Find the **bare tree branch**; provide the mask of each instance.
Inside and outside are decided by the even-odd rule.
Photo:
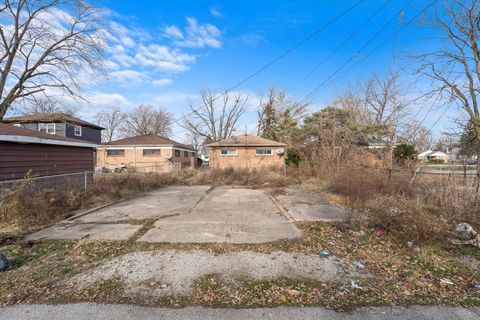
[[[52,98],[49,89],[61,94],[81,98],[82,78],[89,77],[94,77],[103,71],[103,47],[104,42],[102,20],[102,16],[99,10],[80,1],[72,0],[20,0],[15,2],[5,1],[0,7],[0,70],[0,119],[2,119],[13,103],[20,104],[30,97],[41,95]]]
[[[124,125],[122,128],[123,135],[128,137],[140,135],[156,134],[161,136],[168,137],[171,133],[172,118],[170,113],[162,109],[156,109],[150,105],[140,105],[131,112],[125,115]]]
[[[207,89],[202,89],[200,92],[201,105],[199,107],[191,105],[187,111],[188,115],[183,115],[184,120],[180,125],[188,131],[192,135],[198,135],[208,141],[217,141],[231,137],[231,136],[238,126],[238,121],[245,112],[247,108],[248,97],[240,93],[233,95],[224,92],[222,100],[216,99],[214,93]]]

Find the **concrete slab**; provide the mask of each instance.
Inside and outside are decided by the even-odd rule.
[[[286,238],[297,238],[303,233],[287,220],[281,213],[279,209],[264,192],[260,190],[225,187],[220,187],[212,190],[189,212],[175,216],[160,219],[155,223],[155,227],[142,236],[138,241],[153,242],[191,242],[195,243],[210,242],[253,243],[268,242]]]
[[[44,239],[49,240],[77,240],[86,238],[98,240],[127,240],[142,227],[142,225],[122,224],[73,224],[65,226],[65,225],[58,224],[26,236],[25,240],[40,240]]]
[[[340,221],[352,218],[352,213],[341,208],[330,205],[322,198],[320,196],[297,189],[285,188],[285,194],[276,195],[275,196],[288,211],[288,213],[295,221]]]
[[[121,202],[93,212],[87,215],[74,219],[77,221],[86,223],[101,222],[112,222],[126,220],[139,220],[163,217],[178,214],[183,214],[189,211],[205,194],[211,188],[208,186],[171,186],[150,192],[140,197],[133,199]]]

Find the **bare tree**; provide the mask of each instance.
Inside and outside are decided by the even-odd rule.
[[[468,114],[469,120],[473,125],[480,142],[480,116],[478,96],[480,88],[480,50],[479,46],[480,28],[480,2],[475,0],[447,0],[445,10],[438,10],[429,22],[429,27],[435,30],[433,34],[438,35],[437,43],[441,47],[435,47],[434,51],[425,53],[415,57],[419,63],[418,73],[434,81],[434,89],[430,92],[431,96],[436,94],[448,102],[456,104]]]
[[[123,124],[124,118],[124,114],[119,107],[114,107],[109,110],[102,111],[96,114],[96,121],[98,125],[106,128],[102,132],[102,142],[110,142],[117,137],[120,130]]]
[[[433,136],[431,131],[427,128],[421,125],[418,121],[414,120],[402,126],[400,133],[400,140],[404,143],[406,143],[414,146],[416,150],[420,151],[424,151],[428,149],[432,149],[434,144]]]
[[[0,7],[0,19],[2,23],[0,27],[0,120],[4,117],[7,111],[14,104],[27,103],[34,100],[39,96],[51,97],[53,91],[56,96],[65,95],[76,97],[81,97],[82,78],[88,75],[93,76],[102,71],[103,51],[103,38],[101,16],[98,10],[80,1],[72,0],[19,0],[15,1],[5,0]]]
[[[188,132],[190,133],[187,133],[187,144],[191,145],[197,153],[201,151],[204,145],[204,139],[198,134],[192,132]]]
[[[167,137],[171,134],[172,117],[168,112],[162,109],[156,109],[152,106],[142,104],[136,108],[131,112],[126,114],[123,128],[122,129],[124,136],[132,136],[141,135],[156,134]]]
[[[183,121],[180,125],[190,133],[198,135],[208,141],[217,141],[231,137],[232,133],[237,129],[240,117],[246,112],[248,97],[243,94],[239,93],[232,95],[226,92],[219,96],[215,96],[213,92],[207,89],[201,89],[200,94],[201,102],[199,106],[190,105],[186,114],[183,115]]]
[[[27,114],[46,113],[50,114],[59,113],[63,113],[71,116],[75,116],[79,111],[78,107],[70,105],[69,106],[65,105],[59,105],[55,100],[43,98],[40,98],[25,106],[22,111],[23,114]]]

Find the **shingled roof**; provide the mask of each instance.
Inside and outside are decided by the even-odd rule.
[[[6,124],[17,123],[42,122],[63,122],[71,124],[83,126],[103,130],[104,128],[95,124],[88,122],[64,113],[35,113],[33,114],[14,117],[5,118],[1,121]]]
[[[161,146],[172,146],[191,150],[195,151],[193,147],[194,146],[182,144],[168,138],[160,136],[156,134],[149,134],[147,135],[142,135],[121,139],[102,144],[101,146]]]
[[[0,141],[5,141],[23,143],[53,144],[54,145],[64,145],[84,147],[95,147],[97,144],[90,143],[82,140],[65,137],[26,129],[6,124],[0,124]]]
[[[274,147],[285,147],[287,144],[279,142],[272,140],[263,138],[256,136],[244,134],[245,135],[240,135],[233,138],[226,139],[215,142],[207,145],[209,147],[221,147],[242,146],[251,146]]]

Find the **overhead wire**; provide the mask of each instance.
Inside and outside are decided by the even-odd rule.
[[[371,21],[382,11],[384,10],[389,3],[391,3],[391,0],[386,0],[381,7],[380,7],[370,16],[359,26],[341,43],[327,56],[323,59],[316,65],[300,80],[293,86],[292,90],[294,90],[302,83],[306,80],[322,66],[326,62],[332,57],[351,40]]]
[[[412,1],[408,1],[410,2],[405,6],[366,42],[362,46],[357,52],[338,68],[327,78],[319,85],[309,92],[306,97],[302,99],[302,104],[311,103],[314,99],[318,93],[332,85],[336,81],[331,81],[331,79],[348,65],[351,61],[357,57],[359,52],[363,50],[397,18],[399,13],[403,12],[405,9]],[[403,24],[401,28],[398,29],[368,53],[367,55],[371,55],[392,39],[396,35],[401,31],[408,25],[417,19],[421,14],[427,10],[436,3],[437,0],[433,0],[429,5],[424,8],[421,12],[412,18],[405,24]],[[342,77],[338,77],[336,80],[340,79]],[[360,63],[360,61],[356,63]]]
[[[336,16],[312,32],[304,38],[278,56],[273,59],[255,71],[220,94],[212,98],[210,102],[213,102],[233,91],[237,89],[244,84],[276,63],[312,39],[327,28],[335,23],[350,12],[360,5],[360,4],[366,0],[357,0],[355,3],[344,10]],[[193,114],[194,112],[199,110],[201,108],[195,108],[195,109],[183,115],[178,119],[173,119],[175,122],[180,123],[180,121],[185,119],[189,115]]]

